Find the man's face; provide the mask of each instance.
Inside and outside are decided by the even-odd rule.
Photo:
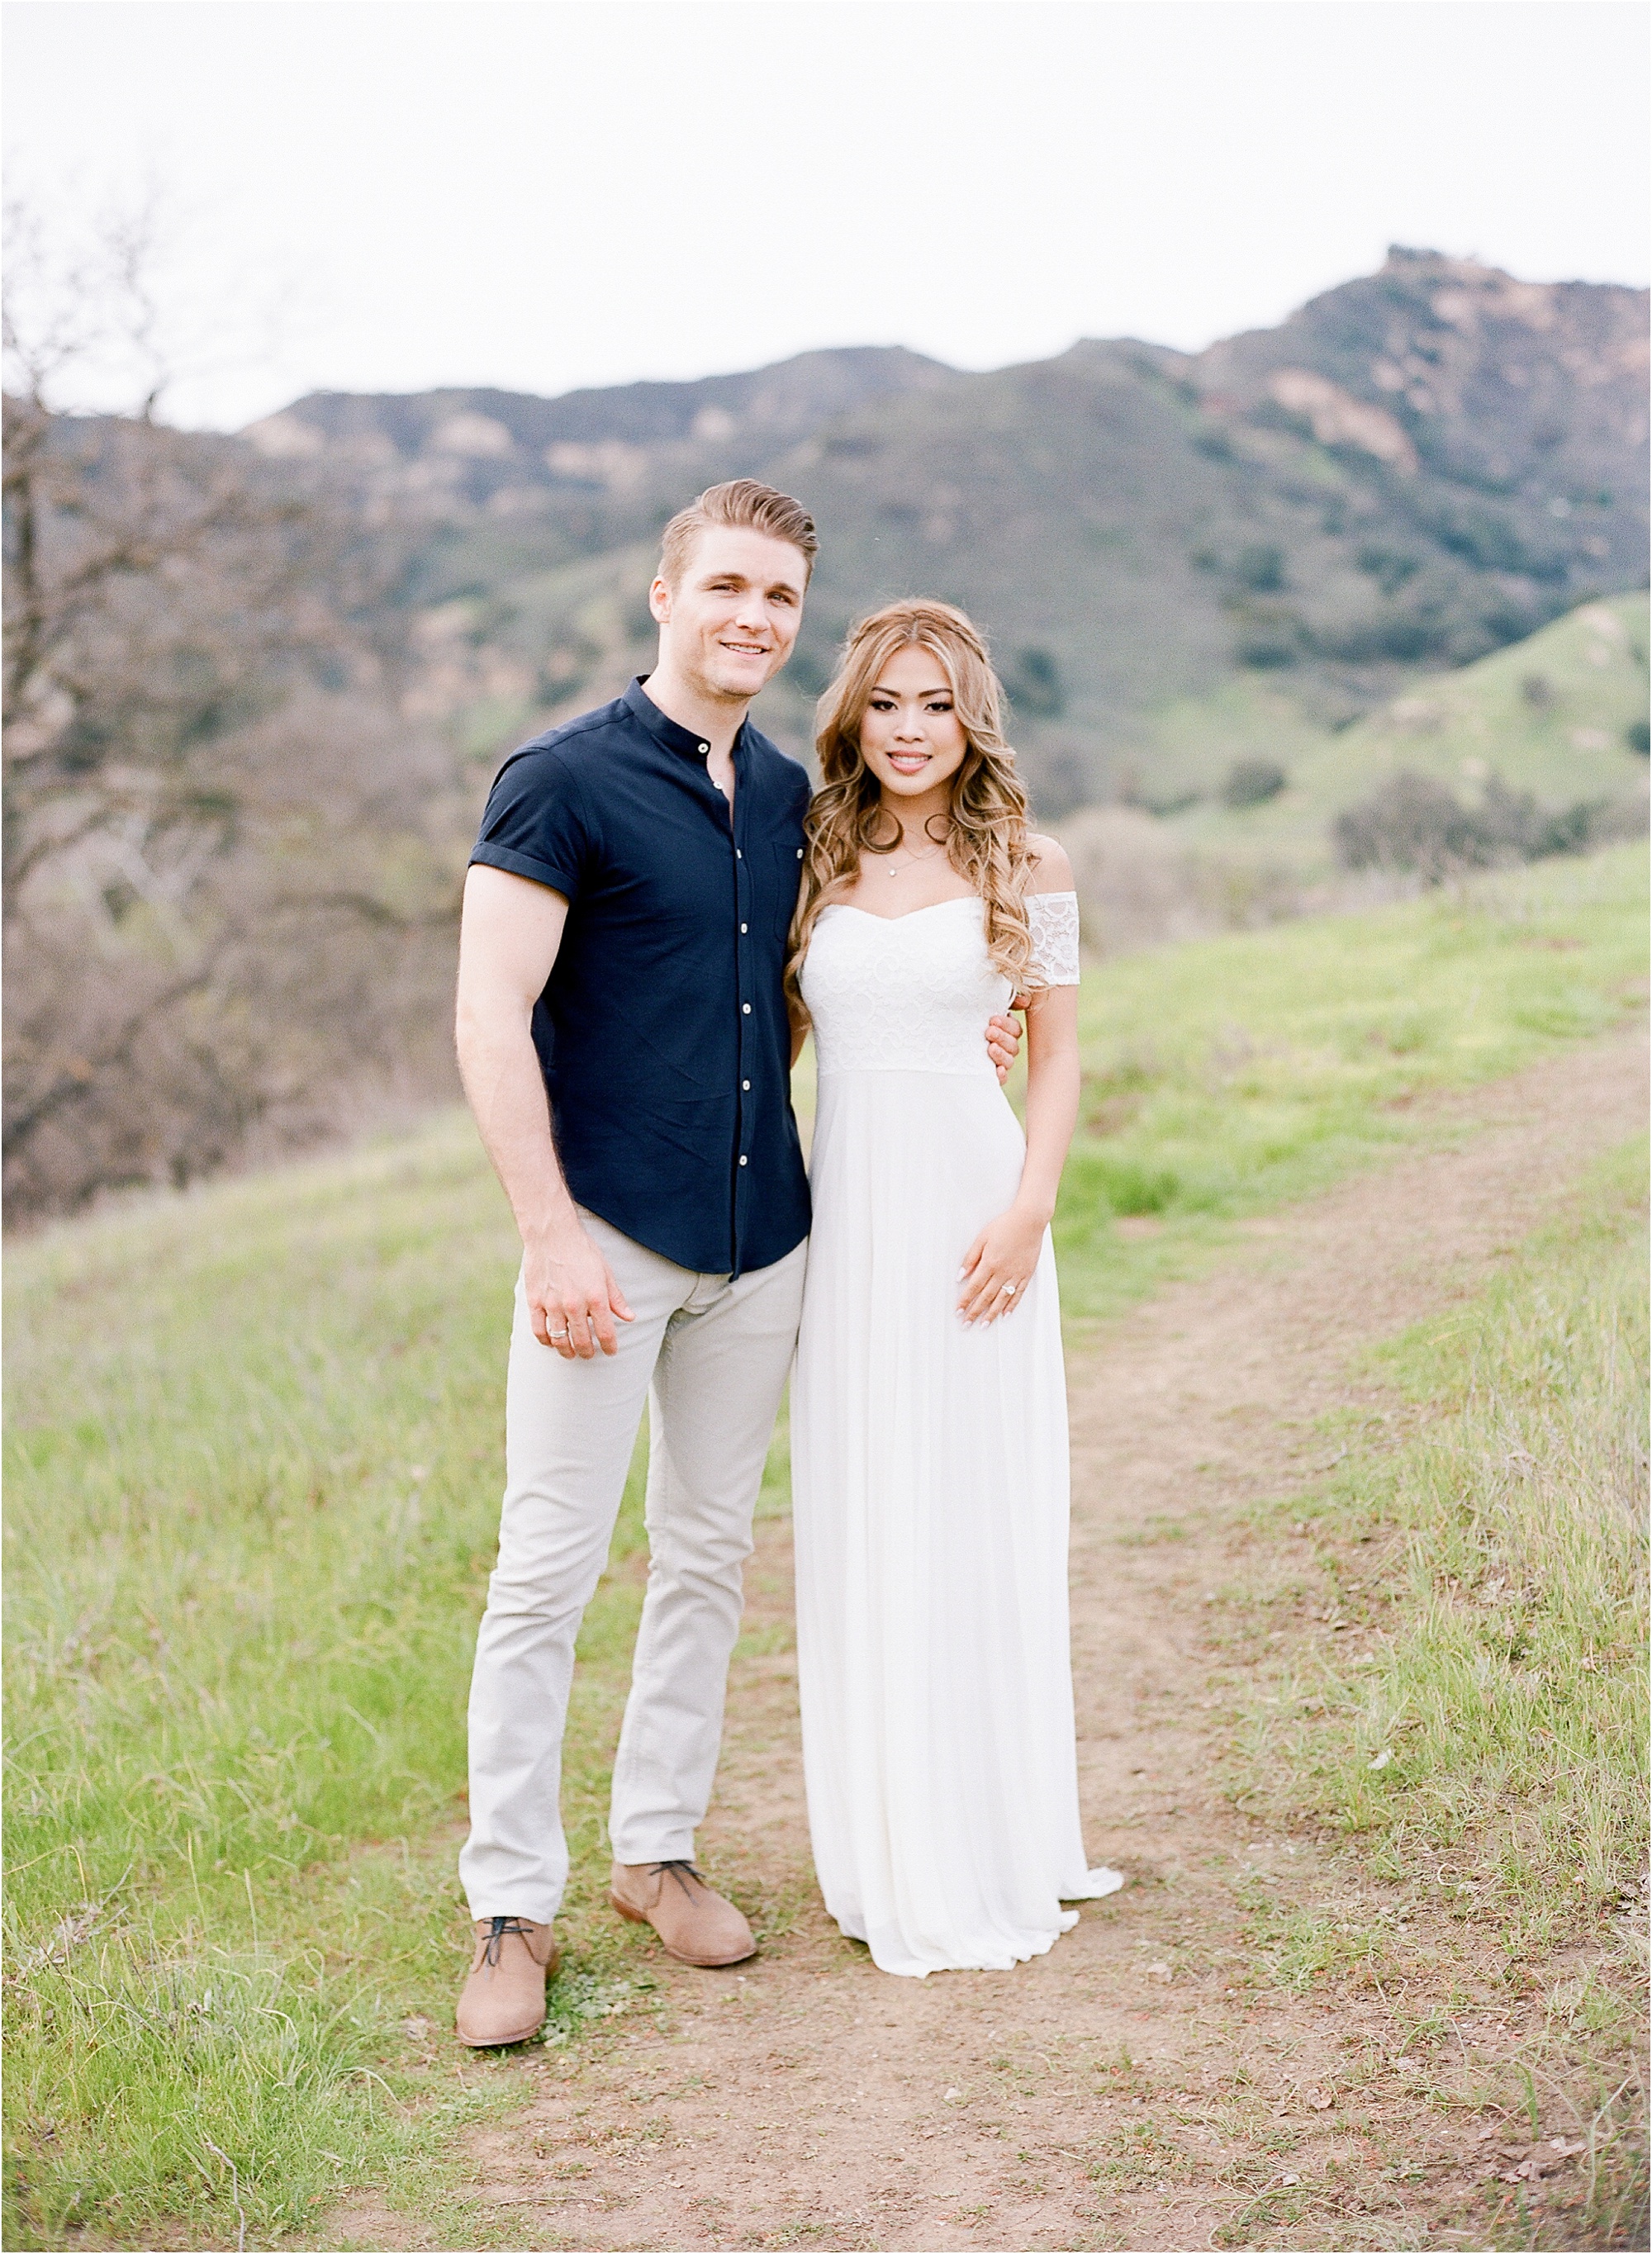
[[[650,608],[661,628],[661,662],[712,698],[748,702],[781,667],[792,651],[801,622],[807,573],[803,553],[789,543],[750,528],[711,526],[701,531],[676,586],[656,578],[650,591]]]

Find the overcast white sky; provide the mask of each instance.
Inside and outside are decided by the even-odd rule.
[[[486,383],[536,391],[750,368],[816,345],[900,341],[962,367],[995,366],[1058,352],[1080,335],[1134,334],[1186,347],[1279,318],[1312,292],[1376,266],[1392,240],[1482,256],[1527,277],[1647,281],[1647,10],[1635,0],[13,0],[5,7],[8,181],[66,234],[91,211],[160,185],[172,215],[164,295],[194,370],[172,401],[178,420],[234,426],[311,388],[399,390]]]

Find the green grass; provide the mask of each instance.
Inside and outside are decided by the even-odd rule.
[[[234,2230],[228,2154],[256,2235],[301,2229],[335,2189],[395,2155],[408,2163],[510,2085],[481,2061],[458,2088],[444,2059],[431,2076],[417,2019],[447,2012],[465,1926],[453,1871],[469,1653],[498,1517],[500,1384],[515,1248],[508,1219],[466,1121],[450,1116],[404,1142],[60,1228],[11,1255],[10,1627],[9,2245],[55,2244],[77,2228],[136,2243],[162,2224],[213,2235]],[[585,1620],[565,1796],[579,1869],[551,2029],[564,2037],[610,2008],[646,2003],[640,1954],[614,1920],[592,1914],[607,1773],[640,1594],[640,1463],[604,1586]]]
[[[1396,1448],[1385,1419],[1348,1425],[1344,1459],[1317,1495],[1295,1495],[1255,1513],[1265,1554],[1277,1559],[1306,1535],[1314,1555],[1273,1594],[1289,1657],[1242,1694],[1232,1787],[1250,1813],[1286,1829],[1312,1824],[1356,1851],[1357,1892],[1349,1901],[1278,1901],[1260,1877],[1238,1888],[1252,1985],[1376,1988],[1416,2022],[1396,2046],[1454,2073],[1460,2045],[1455,2011],[1492,1998],[1524,2003],[1523,2098],[1502,2073],[1496,2094],[1538,2119],[1558,2096],[1591,2150],[1580,2208],[1561,2237],[1496,2235],[1492,2244],[1646,2244],[1645,2089],[1635,2059],[1645,2021],[1644,1924],[1648,1732],[1646,1139],[1615,1152],[1479,1297],[1416,1327],[1373,1358],[1403,1397],[1410,1435]],[[1452,1978],[1408,1957],[1407,1919],[1419,1911],[1444,1913],[1463,1933]],[[1304,1609],[1343,1628],[1312,1643],[1300,1634]]]
[[[14,1254],[11,1320],[11,1782],[10,2244],[53,2244],[78,2227],[136,2240],[164,2222],[199,2233],[230,2231],[228,2155],[255,2233],[293,2230],[399,2119],[373,2075],[407,2092],[386,2054],[393,2022],[423,2000],[453,1917],[451,1882],[426,1857],[373,1852],[439,1825],[458,1781],[466,1595],[486,1566],[494,1352],[509,1264],[508,1233],[465,1138],[451,1126],[406,1148],[232,1185],[58,1232]]]
[[[251,2240],[311,2233],[340,2189],[372,2181],[439,2218],[456,2126],[522,2092],[523,2061],[472,2061],[456,2078],[446,2031],[465,1927],[455,1878],[468,1659],[497,1523],[502,1371],[515,1242],[469,1124],[447,1116],[392,1144],[108,1212],[13,1247],[9,1298],[9,1541],[8,2245],[234,2240],[236,2188]],[[1459,896],[1116,962],[1093,972],[1084,999],[1088,1116],[1058,1222],[1068,1290],[1079,1318],[1118,1306],[1209,1252],[1233,1221],[1368,1162],[1415,1130],[1395,1104],[1418,1089],[1480,1081],[1619,1021],[1639,962],[1641,864],[1627,853],[1484,881]],[[636,1473],[606,1579],[585,1621],[564,1795],[576,1866],[550,2034],[569,2040],[613,2010],[648,2010],[645,1947],[599,1907],[606,1788],[641,1586]],[[785,1508],[783,1433],[762,1507]],[[1162,1223],[1156,1237],[1120,1237],[1120,1215]]]
[[[1106,1316],[1220,1244],[1230,1222],[1311,1193],[1412,1138],[1411,1102],[1429,1091],[1467,1086],[1516,1070],[1564,1040],[1605,1031],[1644,1004],[1646,856],[1635,846],[1588,859],[1537,864],[1370,914],[1320,919],[1102,963],[1088,970],[1080,999],[1084,1081],[1080,1130],[1064,1179],[1054,1231],[1069,1317]],[[1119,1220],[1147,1223],[1152,1235],[1120,1236]]]
[[[1422,1874],[1447,1897],[1502,1917],[1510,1963],[1530,1960],[1637,1890],[1643,1859],[1647,1739],[1647,1348],[1644,1141],[1636,1141],[1597,1173],[1581,1197],[1470,1305],[1413,1329],[1378,1358],[1422,1423],[1402,1448],[1357,1436],[1334,1480],[1312,1503],[1288,1506],[1320,1544],[1339,1615],[1375,1625],[1375,1645],[1334,1639],[1256,1721],[1250,1773],[1261,1797],[1362,1838],[1374,1875],[1406,1880]]]

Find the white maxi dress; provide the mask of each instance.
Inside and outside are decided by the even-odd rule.
[[[817,1048],[818,1094],[810,1172],[815,1214],[791,1404],[799,1649],[807,1796],[816,1866],[829,1912],[886,1972],[920,1978],[941,1969],[1004,1969],[1047,1950],[1077,1919],[1062,1903],[1113,1893],[1120,1874],[1087,1866],[1080,1824],[1068,1616],[1068,1443],[1056,1272],[1047,1234],[1036,1272],[1012,1315],[967,1329],[956,1314],[962,1259],[982,1227],[1014,1200],[1025,1155],[1024,1138],[984,1046],[987,1021],[1012,996],[987,955],[981,901],[967,897],[891,919],[840,905],[821,914],[802,974]],[[1030,900],[1035,958],[1050,984],[1078,983],[1076,896],[1055,892]]]

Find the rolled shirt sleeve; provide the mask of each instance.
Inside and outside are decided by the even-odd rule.
[[[554,746],[530,746],[514,754],[500,770],[492,788],[471,859],[550,887],[571,901],[577,899],[599,846],[578,774]]]

